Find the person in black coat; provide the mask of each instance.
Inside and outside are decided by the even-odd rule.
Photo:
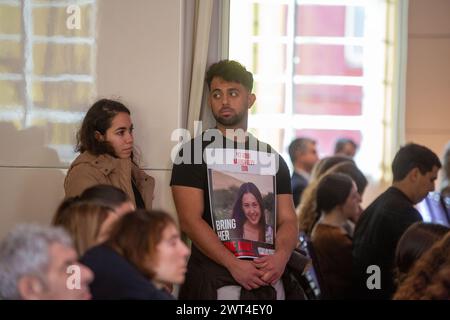
[[[152,211],[138,210],[120,218],[116,223],[111,231],[109,240],[102,244],[94,247],[87,251],[81,259],[94,273],[95,278],[90,286],[92,298],[96,300],[116,300],[120,299],[135,300],[166,300],[175,298],[169,293],[169,288],[174,284],[180,284],[184,282],[187,260],[190,251],[182,241],[174,220],[166,213],[159,211]]]
[[[422,221],[421,215],[413,206],[426,197],[428,193],[434,190],[435,181],[441,164],[438,157],[426,147],[415,144],[408,144],[400,149],[395,156],[392,164],[393,184],[371,204],[362,214],[356,226],[353,241],[353,273],[355,289],[355,297],[362,299],[390,299],[395,291],[394,275],[393,271],[395,254],[398,241],[409,226],[418,221]]]

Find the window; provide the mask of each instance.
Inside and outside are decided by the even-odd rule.
[[[386,77],[387,49],[387,0],[360,1],[348,0],[272,0],[230,0],[229,58],[240,61],[254,74],[255,81],[254,90],[257,100],[249,118],[249,130],[257,135],[260,139],[269,143],[287,158],[287,146],[297,136],[308,136],[318,141],[319,156],[333,155],[335,141],[342,137],[352,138],[361,146],[355,159],[359,166],[370,178],[379,179],[382,175],[384,120],[386,100],[386,88],[392,81]]]

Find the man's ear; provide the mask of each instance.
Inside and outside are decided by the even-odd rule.
[[[420,174],[421,176],[420,170],[416,167],[412,169],[408,174],[409,179],[413,182],[416,182],[419,177]]]
[[[211,106],[212,104],[211,100],[211,96],[209,93],[207,96],[207,100],[208,106]]]
[[[101,142],[102,142],[106,139],[104,139],[104,135],[102,135],[99,131],[95,131],[95,136],[96,140],[97,140]]]
[[[252,107],[256,100],[256,95],[252,93],[250,95],[249,93],[248,100],[248,108],[250,109]]]
[[[43,290],[43,286],[41,282],[37,277],[33,276],[23,276],[18,280],[17,284],[17,288],[22,299],[27,300],[38,300],[42,295]]]

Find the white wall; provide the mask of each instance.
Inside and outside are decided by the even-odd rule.
[[[169,157],[173,144],[170,140],[172,130],[179,127],[181,92],[181,64],[182,50],[181,46],[182,26],[182,0],[132,0],[128,1],[116,0],[101,0],[96,2],[97,8],[97,43],[96,72],[97,97],[119,98],[130,107],[135,128],[135,140],[142,153],[142,165],[150,175],[155,176],[156,184],[154,207],[163,209],[175,213],[169,186],[171,162]],[[52,140],[51,136],[55,131],[45,125],[28,131],[17,131],[13,125],[3,121],[0,125],[0,146],[2,150],[0,160],[0,239],[16,223],[34,221],[48,224],[58,204],[64,198],[63,181],[68,163],[62,161],[54,150],[46,146],[46,141]],[[69,126],[70,134],[75,137],[77,126]]]

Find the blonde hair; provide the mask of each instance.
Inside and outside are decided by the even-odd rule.
[[[79,255],[82,256],[88,249],[97,244],[101,226],[108,216],[111,210],[109,207],[104,206],[93,203],[78,201],[80,202],[75,201],[61,210],[58,210],[53,218],[52,225],[62,227],[69,233],[73,240],[75,248]]]
[[[315,179],[310,182],[304,191],[302,197],[297,213],[299,226],[299,230],[304,232],[308,235],[310,235],[314,226],[320,217],[320,213],[317,212],[317,190],[319,185],[324,178],[330,174],[335,173],[344,173],[350,176],[356,183],[358,187],[358,192],[362,195],[367,184],[367,181],[361,172],[354,163],[353,161],[347,159],[339,162],[330,167],[325,171],[320,172],[323,168],[327,167],[325,161],[319,162],[315,172],[316,176]]]

